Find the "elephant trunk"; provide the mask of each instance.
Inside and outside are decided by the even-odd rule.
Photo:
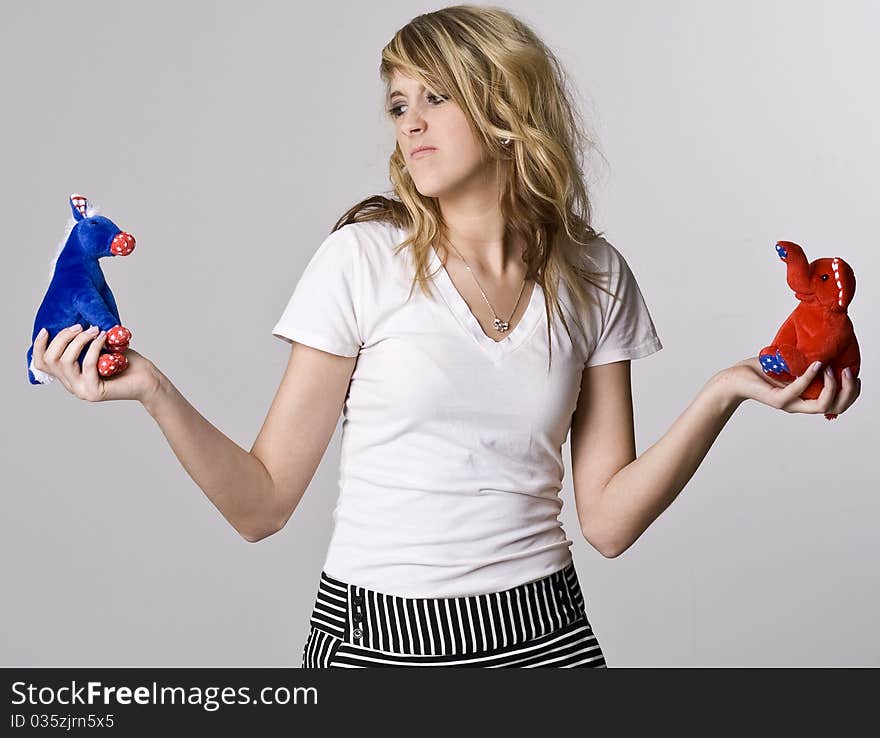
[[[802,248],[791,241],[776,241],[776,252],[785,264],[786,268],[785,277],[788,282],[788,286],[792,288],[797,299],[806,302],[816,302],[816,296],[812,290],[810,264],[807,260],[807,256]]]
[[[802,248],[797,244],[790,242],[782,241],[777,245],[783,247],[785,255],[784,259],[787,269],[786,277],[789,287],[795,292],[799,299],[813,295],[811,284],[811,270],[810,265]]]

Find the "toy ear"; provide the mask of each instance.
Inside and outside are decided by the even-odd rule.
[[[70,195],[69,199],[73,215],[76,221],[80,221],[87,216],[86,215],[88,202],[86,197],[75,193]]]
[[[833,257],[832,262],[832,268],[838,289],[838,305],[843,308],[846,309],[852,301],[854,297],[856,286],[856,279],[853,271],[850,265],[842,259],[838,257]]]

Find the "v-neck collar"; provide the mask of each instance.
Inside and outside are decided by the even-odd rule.
[[[432,244],[431,247],[431,268],[438,267],[435,282],[448,306],[464,329],[468,332],[480,347],[496,361],[506,356],[520,346],[532,333],[539,321],[542,311],[543,294],[539,283],[535,282],[526,308],[518,323],[511,329],[507,336],[499,341],[495,341],[486,334],[467,303],[457,289]]]

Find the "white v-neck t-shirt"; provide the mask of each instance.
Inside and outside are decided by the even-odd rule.
[[[339,493],[324,569],[331,577],[387,594],[409,597],[458,597],[499,591],[549,575],[571,563],[571,543],[559,520],[564,469],[562,450],[577,402],[584,367],[647,356],[663,348],[639,287],[624,257],[603,238],[592,243],[591,252],[613,276],[605,285],[622,299],[618,300],[597,289],[600,306],[578,320],[565,284],[558,288],[574,342],[554,315],[551,370],[547,373],[547,327],[542,288],[536,282],[522,318],[500,342],[486,335],[432,248],[430,272],[436,270],[433,301],[416,286],[407,302],[414,266],[408,249],[395,256],[394,249],[408,234],[390,223],[371,221],[347,224],[326,237],[308,263],[271,334],[339,355],[357,357],[343,411]]]

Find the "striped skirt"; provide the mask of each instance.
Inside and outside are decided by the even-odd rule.
[[[302,657],[302,668],[356,668],[410,666],[477,667],[561,667],[606,667],[604,656],[588,620],[573,561],[568,566],[537,580],[494,593],[450,598],[409,598],[385,594],[341,581],[321,572],[317,596],[310,619],[310,629]]]

